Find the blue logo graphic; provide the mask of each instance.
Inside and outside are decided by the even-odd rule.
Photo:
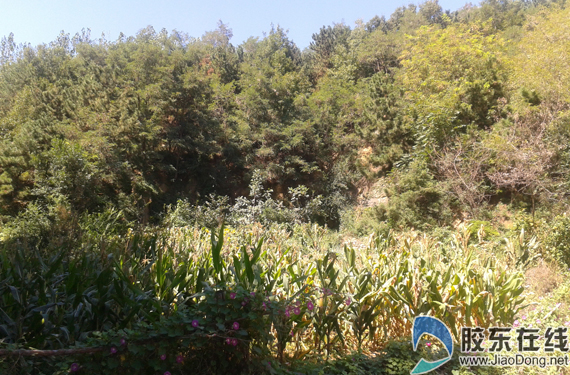
[[[426,361],[422,358],[414,368],[410,374],[423,374],[431,371],[439,367],[449,361],[453,352],[453,342],[451,333],[448,327],[441,321],[439,319],[427,316],[420,316],[415,318],[412,333],[413,350],[416,351],[419,340],[425,334],[429,334],[440,340],[444,345],[449,355],[443,359],[432,362]]]

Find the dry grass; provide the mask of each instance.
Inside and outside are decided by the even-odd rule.
[[[556,266],[542,261],[535,267],[531,268],[526,271],[525,276],[529,290],[539,296],[543,296],[550,293],[555,290],[562,281],[563,281],[560,273]]]

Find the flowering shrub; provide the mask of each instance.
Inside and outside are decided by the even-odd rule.
[[[268,345],[271,340],[269,320],[261,307],[264,300],[238,287],[233,300],[224,288],[208,288],[202,292],[192,296],[193,303],[189,306],[179,308],[175,313],[152,324],[141,323],[132,328],[97,333],[83,344],[92,347],[108,347],[109,349],[96,354],[71,356],[65,359],[60,366],[70,372],[77,372],[81,374],[111,374],[170,373],[174,374],[186,371],[196,373],[196,369],[205,374],[228,373],[244,373],[268,354]],[[245,307],[241,305],[240,299],[248,298],[249,302]],[[181,353],[174,356],[168,353]]]

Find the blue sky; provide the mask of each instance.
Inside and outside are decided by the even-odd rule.
[[[16,43],[28,42],[34,45],[53,41],[62,30],[72,35],[84,28],[90,28],[92,38],[96,40],[104,31],[108,40],[115,40],[121,31],[128,36],[136,34],[139,30],[151,24],[157,32],[164,28],[170,32],[174,29],[185,32],[194,37],[201,37],[206,31],[215,30],[219,19],[230,26],[234,35],[231,41],[236,46],[251,36],[262,36],[262,32],[269,32],[272,23],[289,30],[289,37],[302,49],[309,45],[312,34],[316,32],[324,25],[343,22],[352,27],[357,19],[368,20],[376,15],[388,17],[397,7],[409,4],[410,0],[382,1],[358,0],[343,1],[327,0],[292,0],[284,1],[258,0],[232,1],[228,0],[194,1],[164,0],[160,1],[140,0],[82,0],[0,0],[0,37],[14,33]],[[440,4],[444,9],[457,10],[466,4],[467,0],[440,0]]]

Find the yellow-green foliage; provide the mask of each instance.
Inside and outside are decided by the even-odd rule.
[[[405,235],[372,236],[367,244],[356,249],[349,246],[342,248],[322,246],[326,242],[326,231],[320,231],[315,227],[298,227],[297,236],[277,226],[270,229],[257,226],[235,229],[225,228],[224,246],[221,252],[222,273],[228,277],[237,270],[236,259],[243,258],[242,247],[256,243],[255,238],[262,236],[266,238],[258,263],[254,266],[255,280],[247,283],[249,288],[262,289],[282,300],[287,300],[302,292],[319,306],[327,306],[329,315],[333,314],[340,327],[336,339],[367,330],[371,341],[379,343],[393,337],[410,335],[414,317],[425,314],[435,316],[447,323],[457,335],[458,328],[464,325],[488,326],[509,324],[522,306],[523,275],[500,264],[481,242],[470,245],[471,229],[458,230],[450,244],[443,245],[432,238],[413,233]],[[169,247],[190,253],[201,264],[209,255],[210,231],[188,228],[171,228],[168,237]],[[319,323],[309,316],[304,324],[310,324],[298,333],[305,345],[315,340],[319,342],[318,332],[313,325]],[[215,282],[217,276],[212,272],[210,282]],[[372,310],[364,314],[373,305]]]
[[[504,73],[501,69],[500,53],[503,42],[491,33],[487,25],[474,23],[469,25],[455,24],[442,29],[436,26],[421,27],[415,36],[410,38],[401,58],[402,68],[399,78],[407,91],[406,95],[413,104],[413,109],[419,117],[443,117],[437,121],[446,122],[450,125],[466,125],[474,121],[481,127],[489,126],[493,123],[494,107],[498,98],[502,96],[502,81]],[[459,124],[453,124],[453,117],[457,117]],[[448,128],[440,131],[452,130]]]
[[[562,9],[555,7],[550,9],[544,9],[536,15],[529,17],[524,29],[524,34],[518,45],[519,53],[512,58],[513,69],[512,90],[518,90],[523,87],[528,90],[535,90],[539,97],[546,100],[559,110],[570,105],[570,8]]]

